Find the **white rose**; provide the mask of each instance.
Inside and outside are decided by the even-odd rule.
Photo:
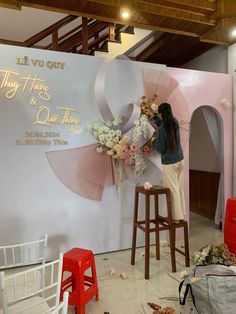
[[[100,126],[96,123],[95,122],[92,126],[94,130],[97,130],[99,127]]]
[[[107,141],[106,144],[107,147],[112,148],[114,145],[114,143],[110,141]]]
[[[106,126],[111,127],[112,126],[112,122],[111,121],[107,121],[109,122],[106,122]]]
[[[116,130],[115,132],[118,137],[121,136],[121,131],[120,130]]]
[[[183,271],[180,273],[180,277],[183,278],[185,278],[187,275],[187,271],[185,271],[187,270]]]
[[[103,148],[101,147],[97,147],[96,150],[97,153],[102,153],[103,152]]]
[[[89,124],[87,126],[87,131],[91,131],[92,130],[92,126],[93,125]]]

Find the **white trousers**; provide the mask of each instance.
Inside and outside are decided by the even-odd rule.
[[[164,165],[163,163],[163,170],[164,174],[163,179],[163,184],[164,186],[169,188],[171,192],[172,208],[172,219],[177,220],[184,219],[185,209],[184,187],[184,160],[181,161],[174,164]]]

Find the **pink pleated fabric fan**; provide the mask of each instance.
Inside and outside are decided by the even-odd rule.
[[[168,72],[152,69],[144,69],[142,72],[143,76],[145,95],[148,99],[152,98],[155,93],[157,96],[157,105],[163,102],[167,102],[171,104],[174,116],[176,117],[179,122],[180,126],[180,131],[181,143],[184,150],[189,139],[189,130],[190,114],[188,109],[188,105],[186,100],[178,86],[179,84]]]
[[[101,201],[104,187],[115,185],[114,166],[112,157],[103,152],[99,154],[96,150],[98,144],[93,144],[85,146],[57,151],[47,152],[48,161],[54,172],[61,182],[65,185],[72,191],[83,197],[93,200]],[[182,124],[189,120],[189,115],[187,103],[178,86],[178,82],[174,79],[165,71],[153,70],[143,70],[143,78],[144,82],[145,96],[150,99],[156,93],[158,98],[158,103],[165,102],[169,102],[172,106],[174,114],[180,123],[181,131],[181,141],[184,148],[188,140],[188,124],[182,129]],[[124,134],[132,133],[133,123],[134,116],[139,116],[137,109],[133,104],[126,108],[126,123],[123,127],[122,132]],[[150,161],[153,165],[152,173],[157,172],[158,176],[161,176],[160,155],[156,154]],[[129,176],[128,167],[125,171],[124,178]],[[102,117],[103,115],[101,111],[107,109],[107,105],[101,109],[99,109]]]
[[[97,201],[101,200],[104,187],[105,186],[115,185],[112,158],[104,153],[97,153],[96,150],[97,144],[87,145],[87,146],[63,150],[48,152],[46,153],[48,161],[54,172],[61,182],[74,192],[83,197]]]

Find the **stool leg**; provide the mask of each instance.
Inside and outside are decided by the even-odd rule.
[[[172,272],[176,272],[176,267],[175,250],[175,234],[176,230],[173,224],[172,223],[172,210],[171,197],[171,193],[169,189],[168,191],[166,191],[167,209],[168,218],[169,232],[170,248],[171,256]]]
[[[85,308],[86,304],[82,298],[82,297],[84,294],[84,288],[85,290],[84,284],[81,283],[84,283],[84,273],[83,271],[82,277],[80,281],[80,285],[77,281],[77,288],[78,292],[76,302],[76,314],[85,314]]]
[[[189,245],[188,230],[188,224],[185,220],[184,222],[184,235],[185,251],[185,261],[186,267],[189,267],[190,265],[189,250]]]
[[[172,272],[176,272],[176,262],[175,253],[176,237],[176,229],[173,225],[172,222],[169,226],[169,230],[170,244],[171,261],[172,268]]]
[[[146,223],[145,230],[145,279],[149,279],[149,267],[150,249],[150,196],[148,195],[146,195],[146,209],[145,211],[146,215],[145,219]]]
[[[160,243],[159,230],[157,228],[159,227],[158,218],[159,211],[158,204],[158,195],[155,194],[155,225],[156,229],[155,233],[156,243],[156,259],[159,260],[160,260]]]
[[[131,261],[131,265],[133,265],[135,264],[135,260],[136,244],[137,230],[137,226],[136,224],[138,220],[138,205],[139,195],[138,191],[135,191],[134,211],[133,223],[133,227],[132,244]]]
[[[95,289],[95,296],[97,302],[99,299],[98,285],[96,271],[95,263],[95,259],[93,255],[92,257],[92,267],[91,265],[92,273],[92,277],[93,283],[95,287],[96,291]]]

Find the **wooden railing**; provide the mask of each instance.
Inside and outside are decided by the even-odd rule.
[[[103,47],[105,42],[110,41],[119,41],[119,34],[121,30],[130,32],[130,26],[116,25],[106,22],[99,21],[82,17],[82,24],[80,18],[80,24],[59,37],[59,31],[80,17],[69,15],[68,16],[48,27],[33,36],[22,42],[2,39],[0,39],[0,43],[5,44],[27,47],[41,48],[42,49],[85,54],[94,54],[95,49],[101,50]],[[44,44],[44,45],[40,42],[50,39],[50,43]]]

